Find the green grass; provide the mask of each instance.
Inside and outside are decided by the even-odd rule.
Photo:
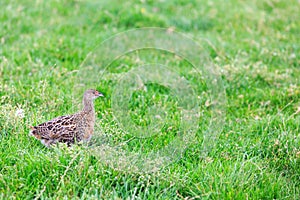
[[[0,2],[0,150],[0,199],[60,199],[64,198],[85,199],[101,198],[106,199],[182,199],[186,198],[215,199],[299,199],[300,195],[300,13],[300,2],[295,0],[242,1],[238,0],[224,1],[186,1],[182,0],[170,1],[136,1],[103,3],[91,1],[11,1],[5,0]],[[69,148],[62,146],[51,149],[44,148],[39,142],[28,136],[28,127],[45,121],[57,116],[75,112],[78,108],[72,100],[72,92],[77,81],[79,67],[86,57],[98,44],[116,33],[140,27],[172,27],[177,31],[182,32],[199,42],[201,38],[206,38],[212,46],[209,50],[211,59],[220,72],[226,94],[225,121],[221,134],[206,156],[202,156],[203,129],[198,130],[194,142],[189,145],[182,158],[154,173],[132,172],[113,167],[102,161],[104,159],[90,152],[90,146],[76,146]],[[130,140],[132,135],[125,133],[113,119],[112,98],[113,90],[124,73],[140,65],[139,61],[167,63],[175,67],[180,75],[187,77],[193,86],[201,92],[206,86],[197,75],[193,74],[189,63],[169,53],[140,51],[125,55],[112,63],[96,87],[105,94],[105,99],[96,100],[97,117],[105,138],[101,142],[115,145],[125,143],[119,149],[137,153],[142,149],[146,152],[159,149],[170,143],[174,138],[180,122],[176,108],[176,99],[168,88],[153,84],[147,85],[148,92],[138,91],[134,94],[129,114],[134,122],[140,125],[150,124],[147,117],[147,106],[158,104],[169,111],[160,134],[143,140]],[[205,106],[205,100],[201,99],[199,106],[203,113],[199,126],[205,129],[211,112],[209,107]],[[25,116],[21,118],[15,115],[18,109],[23,109]],[[151,94],[157,94],[152,100]]]

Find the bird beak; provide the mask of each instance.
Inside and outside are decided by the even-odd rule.
[[[104,97],[104,95],[103,94],[99,92],[97,96],[98,97]]]

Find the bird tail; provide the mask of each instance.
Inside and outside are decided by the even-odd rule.
[[[34,126],[30,126],[29,129],[30,127],[29,136],[33,136],[34,138],[34,134],[35,128]]]
[[[37,139],[41,139],[41,136],[37,127],[32,126],[28,127],[32,130],[29,131],[29,135],[36,138]]]

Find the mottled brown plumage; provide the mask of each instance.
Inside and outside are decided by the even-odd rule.
[[[95,116],[95,112],[93,102],[93,100],[103,95],[99,92],[93,89],[88,89],[90,90],[85,91],[83,98],[83,110],[73,115],[61,116],[53,119],[49,121],[36,126],[32,127],[31,128],[30,134],[42,142],[45,146],[49,147],[53,144],[59,142],[66,143],[69,145],[75,143],[75,142],[86,141],[90,140],[94,130]]]

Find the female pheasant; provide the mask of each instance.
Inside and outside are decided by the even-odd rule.
[[[58,142],[66,143],[69,145],[73,144],[76,142],[85,141],[89,141],[93,133],[94,129],[95,117],[95,113],[93,101],[95,99],[103,96],[103,94],[94,89],[90,89],[85,92],[83,98],[83,109],[79,112],[72,115],[62,116],[53,119],[49,121],[36,126],[32,126],[30,131],[30,135],[34,136],[34,137],[42,142],[46,147],[50,147],[52,144],[56,144]]]

